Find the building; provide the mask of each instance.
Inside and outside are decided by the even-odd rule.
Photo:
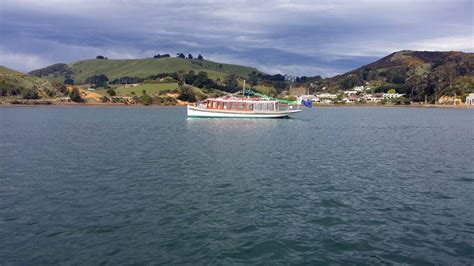
[[[359,91],[353,90],[347,90],[349,91],[344,91],[344,95],[345,94],[349,96],[357,94]]]
[[[385,98],[377,96],[371,94],[367,94],[363,96],[363,99],[367,102],[372,102],[374,103],[379,102]]]
[[[382,99],[388,99],[399,98],[405,95],[406,94],[392,93],[383,93],[382,97],[384,98]]]
[[[352,90],[358,92],[362,92],[371,88],[366,87],[368,88],[363,87],[365,86],[355,86],[357,87],[353,87]]]
[[[466,97],[466,101],[465,104],[468,105],[474,105],[474,93],[470,93],[468,97]]]
[[[337,97],[337,95],[335,94],[327,93],[324,93],[316,95],[318,98],[325,99],[336,99]]]
[[[298,102],[301,102],[301,100],[309,100],[313,102],[320,102],[320,100],[317,96],[313,95],[302,95],[297,98]]]

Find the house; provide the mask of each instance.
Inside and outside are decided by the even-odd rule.
[[[382,99],[388,99],[399,98],[405,95],[406,94],[392,93],[383,93],[382,97],[384,98]]]
[[[344,91],[344,94],[347,94],[349,96],[357,94],[359,91],[353,90],[347,90],[349,91]]]
[[[470,93],[469,96],[466,97],[466,101],[465,104],[468,105],[474,105],[474,93]]]
[[[360,100],[358,96],[356,95],[351,95],[351,96],[343,98],[342,101],[346,103],[354,103],[359,101]]]
[[[346,97],[341,100],[345,103],[354,103],[354,100],[350,98]]]
[[[300,96],[299,96],[297,100],[299,101],[297,102],[301,102],[301,100],[309,100],[313,102],[318,102],[320,101],[319,98],[314,95],[302,95]]]
[[[363,99],[367,102],[380,102],[383,98],[384,97],[380,97],[375,95],[369,94],[367,94],[363,96]]]
[[[318,98],[325,99],[336,99],[337,97],[337,95],[335,94],[327,93],[324,93],[316,95]]]
[[[352,90],[358,92],[362,92],[371,88],[366,87],[368,88],[363,87],[365,86],[356,86],[352,88]]]

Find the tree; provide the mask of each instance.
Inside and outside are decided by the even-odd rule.
[[[178,99],[182,101],[192,102],[196,102],[196,97],[191,87],[187,86],[182,86],[179,91],[179,94]]]
[[[107,81],[109,80],[107,76],[103,74],[101,74],[99,75],[91,76],[87,78],[85,82],[88,83],[93,84],[97,87],[106,87],[107,85]]]
[[[84,100],[81,96],[79,90],[77,88],[73,88],[73,89],[70,94],[69,96],[70,96],[71,101],[76,102],[84,102]]]
[[[184,59],[187,57],[182,53],[177,53],[177,58],[181,58]]]
[[[36,88],[28,89],[30,88],[26,88],[22,90],[21,93],[22,98],[27,99],[38,99],[39,97],[38,92]]]
[[[102,60],[107,58],[101,55],[99,55],[95,57],[97,58],[95,59],[99,59]]]
[[[197,58],[199,60],[203,60],[204,59],[202,55],[200,53]]]
[[[193,59],[193,57],[191,53],[189,53],[187,58],[189,59]]]
[[[70,78],[68,78],[64,80],[64,84],[69,85],[74,85],[74,80]]]
[[[390,89],[390,91],[389,89],[387,93],[390,94],[396,94],[396,90],[394,89]]]
[[[185,74],[186,74],[184,70],[180,70],[176,72],[176,73],[178,80],[178,85],[181,86],[185,84],[186,84],[185,81]]]
[[[107,92],[110,96],[114,97],[112,96],[116,96],[116,92],[111,86],[108,90],[107,88]]]

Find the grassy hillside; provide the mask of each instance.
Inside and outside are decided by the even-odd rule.
[[[15,70],[10,69],[4,66],[1,66],[0,64],[0,75],[24,75],[24,74]]]
[[[310,80],[305,83],[313,82],[319,88],[326,87],[333,90],[347,90],[357,86],[363,85],[372,88],[374,92],[386,92],[391,89],[395,89],[398,93],[402,93],[408,95],[406,97],[415,101],[424,101],[426,95],[431,103],[443,95],[453,96],[454,94],[464,97],[469,93],[474,92],[474,53],[454,52],[400,51],[391,54],[381,59],[369,64],[356,69],[347,73],[330,78],[316,81]]]
[[[62,95],[64,87],[49,80],[25,74],[8,68],[0,65],[0,97],[21,97],[27,99],[31,99],[44,98]]]
[[[143,90],[146,90],[147,94],[150,95],[156,95],[164,91],[169,91],[176,90],[178,87],[178,83],[168,83],[156,84],[150,83],[152,84],[141,84],[137,86],[133,87],[124,87],[126,86],[116,88],[115,90],[118,96],[131,96],[135,95],[139,96],[143,95]],[[107,95],[107,90],[103,89],[101,90],[96,90],[95,92],[101,95]]]
[[[69,78],[73,79],[76,84],[83,84],[88,77],[96,75],[105,74],[111,80],[127,76],[144,78],[161,73],[170,73],[182,70],[186,72],[193,71],[196,73],[203,71],[207,72],[209,77],[214,80],[218,79],[223,80],[227,75],[232,74],[243,77],[247,76],[253,71],[258,71],[254,68],[229,64],[223,64],[205,60],[173,58],[147,58],[145,59],[136,59],[114,60],[95,59],[79,61],[68,65],[64,64],[56,64],[46,68],[30,72],[30,74],[60,81]]]

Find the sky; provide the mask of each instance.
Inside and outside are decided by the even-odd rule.
[[[351,70],[400,50],[439,50],[444,51],[455,50],[469,52],[474,52],[474,0],[368,0],[364,1],[336,0],[294,0],[233,0],[162,0],[158,1],[138,0],[0,0],[0,64],[24,72],[61,62],[68,63],[101,55],[114,59],[152,57],[156,53],[174,55],[179,52],[196,55],[201,54],[207,59],[220,62],[248,65],[271,74],[308,75],[332,76]]]

